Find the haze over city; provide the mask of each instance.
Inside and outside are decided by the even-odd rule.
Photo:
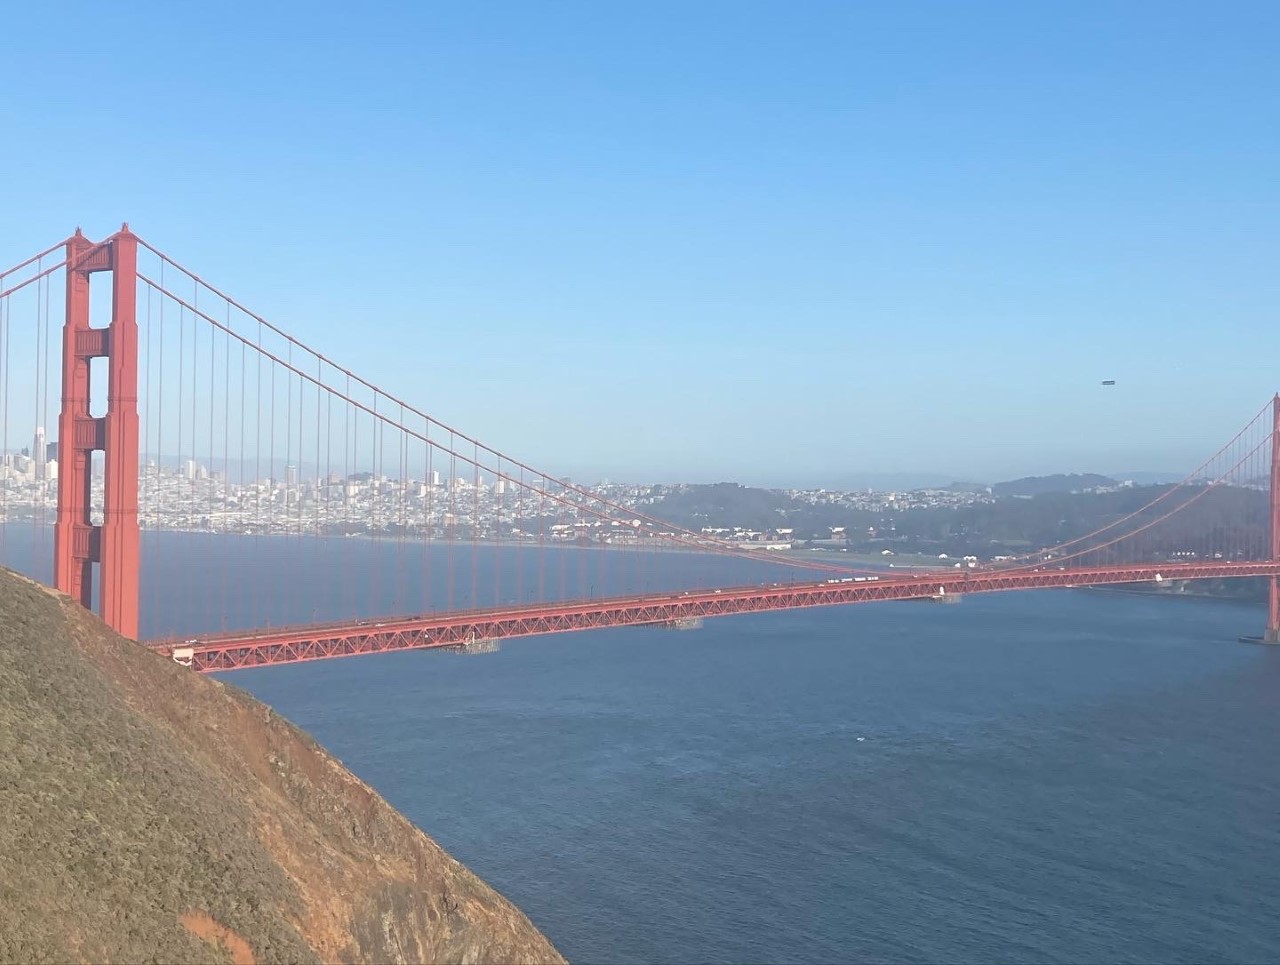
[[[1078,4],[1064,11],[1006,4],[804,5],[740,3],[604,8],[588,4],[456,8],[269,4],[252,11],[167,6],[129,24],[101,6],[10,10],[10,35],[56,35],[67,70],[51,70],[39,44],[15,44],[2,65],[10,143],[40,146],[0,159],[9,250],[36,248],[80,225],[97,236],[127,220],[290,331],[444,418],[573,477],[811,486],[890,481],[992,480],[1051,471],[1176,472],[1194,465],[1274,391],[1277,223],[1275,5]],[[110,96],[79,97],[87,76]]]

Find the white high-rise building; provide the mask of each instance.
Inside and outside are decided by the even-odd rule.
[[[34,475],[36,479],[45,479],[46,457],[46,448],[45,431],[43,427],[38,426],[35,431],[32,453],[34,464]]]
[[[432,471],[430,474],[430,486],[438,488],[440,485],[440,475],[439,471]]]

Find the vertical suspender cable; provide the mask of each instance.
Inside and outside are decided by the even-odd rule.
[[[40,412],[41,378],[43,370],[41,354],[42,350],[39,313],[41,280],[36,281],[36,308],[34,330],[35,350],[33,395],[31,412],[34,420],[38,424]],[[33,550],[33,563],[38,557],[35,551],[43,544],[39,532],[40,505],[38,501],[34,504],[31,519],[31,543]],[[42,270],[42,258],[37,260],[37,271]],[[44,579],[44,574],[40,573],[40,578]],[[32,453],[33,459],[36,453]]]
[[[149,447],[151,424],[151,384],[152,342],[151,332],[152,300],[152,287],[146,286],[146,293],[144,349],[145,353],[143,376],[144,391],[141,406],[143,421],[140,434],[142,441],[140,459],[147,464],[142,473],[140,489],[140,504],[141,528],[145,529],[152,517],[154,493],[154,478],[146,451]],[[151,597],[140,613],[140,634],[144,639],[152,633],[147,617],[155,611],[155,593],[154,580],[149,578],[145,565],[151,554],[143,551],[142,556],[143,569],[139,576],[141,597]],[[59,456],[63,457],[60,443]]]
[[[180,303],[178,323],[179,328],[176,419],[177,427],[176,455],[179,465],[179,474],[174,479],[179,487],[184,469],[182,465],[185,452],[183,445],[185,378],[185,351],[186,347],[185,326],[185,309]],[[192,579],[190,566],[182,567],[185,582],[174,610],[174,630],[181,631],[181,612],[191,598]],[[179,549],[179,558],[191,559],[188,533],[175,533],[175,544]],[[180,504],[175,507],[175,529],[181,529]]]
[[[322,488],[320,476],[322,461],[322,439],[327,439],[328,428],[323,419],[323,362],[317,354],[316,359],[317,372],[316,383],[316,427],[315,460],[314,464],[315,476],[312,498],[315,507],[314,511],[312,559],[323,564],[326,561],[325,547],[321,537],[321,528],[327,509],[327,504],[321,502],[321,493],[326,490]],[[327,584],[328,575],[323,565],[317,575],[317,580],[321,580],[321,585]],[[327,592],[320,599],[327,604],[331,597]],[[325,425],[323,435],[321,425]],[[327,458],[327,443],[325,449]]]
[[[524,582],[523,577],[525,550],[525,541],[527,533],[527,522],[525,514],[525,470],[521,466],[517,500],[515,528],[519,528],[519,534],[513,532],[514,543],[516,550],[516,600],[519,605],[527,602],[524,597]]]
[[[220,516],[222,521],[220,542],[223,555],[222,578],[222,603],[220,625],[222,632],[227,629],[230,604],[230,587],[233,574],[230,569],[232,564],[228,529],[230,506],[228,496],[230,491],[229,438],[231,423],[231,337],[229,331],[224,333],[223,346],[224,381],[223,390],[223,460],[220,484],[219,500]],[[226,304],[227,328],[230,329],[230,307]]]
[[[0,465],[7,470],[11,464],[8,439],[9,432],[10,390],[10,329],[11,320],[10,305],[10,296],[4,296],[0,301]],[[4,555],[7,545],[7,536],[9,525],[7,508],[8,504],[7,496],[9,479],[7,471],[0,487],[0,556]],[[0,275],[0,290],[4,290],[6,276]],[[60,442],[60,458],[64,458],[62,448],[66,444]]]
[[[454,433],[450,433],[450,473],[448,502],[449,508],[448,519],[447,610],[454,610],[454,599],[456,568],[456,542],[457,520],[456,508],[457,484],[457,465]]]
[[[379,440],[381,424],[377,417],[378,405],[378,389],[373,389],[372,412],[370,427],[370,499],[366,512],[371,514],[376,513],[380,495],[381,476],[379,454]],[[372,601],[371,616],[382,614],[381,578],[384,561],[384,545],[376,528],[378,521],[375,515],[373,521],[375,528],[371,534],[372,538],[369,548],[372,555],[372,563],[371,570],[374,576],[371,595]]]
[[[50,340],[50,293],[53,279],[47,275],[43,282],[42,336],[44,343],[44,368],[41,423],[47,432],[50,425],[49,416],[49,396],[51,380],[50,367],[51,363]],[[46,466],[42,476],[40,505],[44,523],[48,525],[47,501],[50,488],[47,467],[47,451],[38,454],[39,463]],[[52,560],[50,560],[49,574],[52,578]],[[39,287],[36,296],[40,297]]]
[[[198,286],[194,286],[193,303],[196,309],[192,317],[192,346],[191,458],[188,464],[189,491],[188,538],[193,549],[190,559],[200,559],[200,540],[197,530],[197,481],[200,466],[198,447],[198,408],[201,395],[199,384],[199,336],[201,328],[198,306]],[[193,591],[188,605],[192,614],[198,613],[200,622],[207,620],[208,594],[203,592],[200,579],[193,572]],[[184,633],[192,627],[184,626]]]
[[[469,608],[474,609],[481,605],[478,595],[478,534],[481,513],[480,496],[481,477],[479,471],[478,452],[477,446],[472,459],[473,475],[473,503],[471,525],[471,583],[470,604]]]
[[[162,561],[172,548],[171,541],[163,530],[163,522],[160,515],[162,495],[164,485],[164,450],[163,425],[167,402],[164,393],[164,376],[167,365],[164,348],[165,328],[165,309],[166,297],[159,293],[157,303],[157,344],[156,437],[156,455],[157,467],[155,499],[156,503],[157,553]],[[154,571],[157,585],[157,610],[169,610],[172,593],[163,592],[160,584],[170,588],[175,568],[159,564]],[[164,631],[171,634],[176,629],[169,612],[163,612]],[[160,263],[161,289],[164,287],[164,261]]]

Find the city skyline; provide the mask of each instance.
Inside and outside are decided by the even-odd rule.
[[[248,523],[257,528],[264,499],[268,510],[267,532],[278,523],[288,533],[301,526],[317,527],[327,522],[337,504],[345,521],[361,520],[376,528],[404,523],[407,506],[417,511],[415,526],[446,528],[460,522],[485,529],[487,539],[526,510],[522,493],[534,499],[539,488],[569,494],[574,501],[603,494],[621,506],[643,506],[661,491],[678,491],[701,485],[698,481],[579,479],[563,476],[533,477],[526,488],[516,476],[492,466],[463,465],[444,472],[426,465],[349,464],[336,468],[287,460],[223,460],[187,456],[158,457],[140,453],[140,514],[144,524],[181,529],[216,529]],[[979,486],[973,489],[932,480],[922,482],[897,480],[855,485],[789,486],[760,487],[770,491],[823,500],[833,496],[858,508],[960,505],[988,500],[994,486],[1009,480],[965,481]],[[0,523],[15,509],[47,510],[57,501],[57,441],[46,441],[44,428],[37,426],[30,446],[18,452],[0,451]],[[101,453],[93,453],[91,506],[100,514],[103,501],[104,467]],[[1154,473],[1112,474],[1111,483],[1121,487],[1177,480]],[[1235,480],[1236,484],[1265,489],[1265,479]],[[455,504],[456,494],[475,493],[475,502]],[[459,504],[466,508],[455,516]]]

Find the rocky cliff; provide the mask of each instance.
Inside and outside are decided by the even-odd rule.
[[[356,961],[559,962],[562,958],[522,913],[445,852],[301,731],[235,687],[204,678],[113,634],[95,617],[34,583],[0,569],[0,961]]]

